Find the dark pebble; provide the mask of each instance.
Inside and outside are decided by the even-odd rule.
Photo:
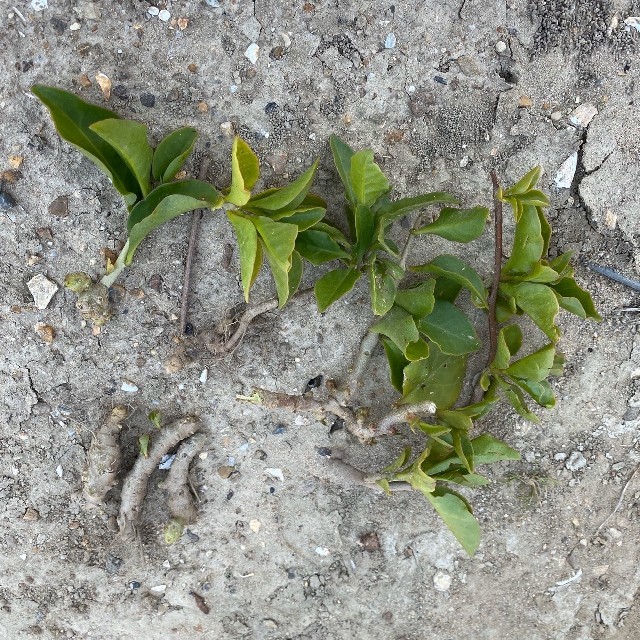
[[[8,210],[12,208],[16,205],[16,201],[9,193],[0,191],[0,210]]]
[[[313,389],[318,388],[322,385],[323,381],[323,377],[322,375],[318,375],[307,382],[307,389]]]
[[[233,496],[235,491],[231,490],[227,493],[226,498],[226,500],[229,501]]]
[[[112,90],[112,94],[118,98],[122,100],[126,100],[129,96],[127,89],[124,85],[118,83]]]
[[[280,46],[276,46],[271,50],[269,55],[271,59],[278,60],[282,58],[285,52],[284,47]]]
[[[162,290],[163,285],[163,281],[162,277],[158,274],[154,274],[149,278],[148,285],[150,288],[158,292]]]
[[[447,84],[447,80],[444,78],[440,76],[434,76],[434,80],[438,83],[445,85]]]
[[[260,460],[264,460],[267,458],[267,454],[265,451],[261,450],[256,450],[255,454],[254,454],[256,458]]]
[[[49,215],[60,218],[68,217],[68,196],[60,196],[49,204],[48,209]]]
[[[184,333],[185,335],[190,336],[194,334],[194,328],[192,324],[188,322],[185,325],[184,329]]]
[[[200,537],[189,529],[186,529],[185,533],[187,538],[188,538],[189,542],[193,543],[197,543],[200,539]]]
[[[107,554],[105,562],[105,568],[107,572],[112,575],[118,572],[122,566],[124,561],[120,558],[111,554]]]
[[[273,431],[274,436],[275,435],[281,435],[287,432],[285,431],[287,430],[285,426],[281,424],[278,424]]]
[[[267,103],[263,111],[267,114],[271,114],[278,110],[278,104],[275,102],[271,102]]]
[[[317,453],[322,457],[331,457],[331,449],[327,447],[317,447]]]
[[[153,94],[148,93],[144,93],[140,95],[140,101],[143,106],[150,108],[155,106],[156,98]]]
[[[272,486],[271,488],[270,486],[269,493],[273,495],[276,491],[276,488]]]
[[[287,570],[287,578],[290,579],[294,579],[296,576],[295,570],[291,568]]]
[[[331,434],[337,431],[344,429],[345,424],[343,419],[339,418],[337,418],[335,422],[331,425],[329,432]]]
[[[140,588],[141,587],[141,583],[137,581],[130,581],[129,584],[129,588],[132,590],[136,590]]]
[[[53,17],[50,21],[53,30],[56,35],[63,35],[65,32],[67,27],[67,23],[57,17]]]

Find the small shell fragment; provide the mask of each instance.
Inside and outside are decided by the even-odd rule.
[[[100,72],[95,77],[96,81],[100,88],[103,94],[104,100],[107,101],[110,99],[111,93],[111,89],[112,83],[108,76]]]
[[[252,64],[256,64],[258,56],[259,50],[259,46],[255,43],[251,43],[245,52],[245,56]]]
[[[46,309],[54,295],[59,289],[58,285],[47,279],[43,274],[38,274],[28,281],[27,286],[34,300],[35,305],[38,309],[42,310]]]
[[[389,33],[386,37],[384,45],[385,49],[393,49],[396,45],[396,41],[397,43],[396,37],[394,33]]]
[[[584,103],[575,108],[569,116],[569,121],[575,126],[586,128],[598,112],[597,108],[593,105],[589,103]]]

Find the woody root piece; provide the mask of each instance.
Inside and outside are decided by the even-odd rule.
[[[195,521],[197,512],[189,490],[188,471],[190,463],[204,444],[204,434],[195,435],[200,429],[200,420],[189,415],[164,426],[154,436],[145,454],[139,456],[130,472],[126,475],[122,489],[118,524],[123,540],[132,540],[135,536],[136,528],[147,492],[149,478],[158,467],[163,457],[182,442],[164,485],[168,495],[168,507],[170,522],[165,533],[166,542],[173,542],[180,537],[184,525]],[[119,406],[113,409],[101,427],[95,432],[87,456],[87,468],[84,477],[83,495],[91,505],[102,505],[108,492],[117,482],[122,457],[119,441],[119,434],[127,414],[127,408]]]

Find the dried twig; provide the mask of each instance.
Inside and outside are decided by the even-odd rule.
[[[189,302],[192,267],[196,249],[199,228],[201,219],[206,209],[199,209],[192,212],[191,217],[191,225],[186,258],[184,278],[181,300],[181,305],[179,323],[181,335],[186,333],[188,308]],[[210,164],[210,158],[206,155],[201,162],[198,177],[199,180],[206,180],[207,175]]]
[[[422,414],[434,414],[437,408],[434,402],[426,401],[410,405],[406,405],[389,413],[380,420],[378,422],[376,426],[376,432],[381,435],[391,433],[396,426],[404,423]]]
[[[632,481],[636,476],[640,470],[640,463],[635,469],[625,484],[623,488],[620,496],[618,501],[613,510],[605,519],[600,525],[597,529],[593,535],[593,537],[597,536],[603,528],[609,521],[618,511],[622,504],[627,490]]]
[[[370,475],[355,467],[347,462],[342,458],[341,451],[332,452],[332,454],[328,461],[332,471],[332,480],[340,481],[343,485],[360,486],[383,492],[384,490],[377,482],[382,476]],[[393,481],[389,483],[390,492],[411,491],[412,487],[409,483],[402,481]]]

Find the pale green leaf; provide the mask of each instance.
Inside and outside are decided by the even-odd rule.
[[[256,229],[251,219],[236,212],[227,211],[227,215],[234,228],[236,234],[240,263],[241,277],[245,301],[249,301],[249,291],[251,286],[256,260],[258,248],[258,239]]]
[[[442,300],[436,300],[432,312],[419,320],[418,329],[439,346],[443,353],[451,355],[461,355],[475,351],[481,347],[476,335],[474,327],[463,312],[449,302]]]
[[[153,155],[152,170],[153,179],[165,183],[173,179],[180,169],[191,152],[193,148],[198,135],[197,131],[191,127],[184,127],[174,131],[166,136],[158,145]]]
[[[361,274],[359,270],[354,268],[339,268],[331,271],[322,276],[315,284],[314,289],[319,311],[323,312],[334,302],[351,290],[359,278]]]
[[[439,216],[434,222],[419,228],[412,233],[416,234],[433,234],[455,242],[467,243],[476,239],[483,233],[489,213],[488,209],[484,207],[475,207],[471,209],[461,209],[445,208],[441,211]]]

